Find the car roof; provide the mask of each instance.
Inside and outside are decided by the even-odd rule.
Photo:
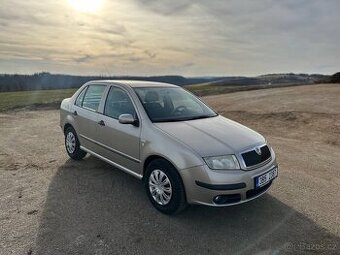
[[[150,81],[134,80],[94,80],[89,82],[90,83],[104,83],[108,85],[116,84],[123,85],[131,87],[178,87],[178,86],[173,84],[167,83]]]

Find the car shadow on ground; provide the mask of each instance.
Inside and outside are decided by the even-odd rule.
[[[155,210],[149,202],[143,188],[142,182],[128,175],[93,157],[88,157],[78,162],[70,160],[66,161],[58,170],[50,185],[46,201],[41,218],[34,254],[187,254],[270,254],[289,253],[294,254],[310,252],[330,254],[339,252],[340,239],[336,236],[331,234],[300,213],[292,209],[269,194],[251,202],[233,207],[215,208],[200,206],[191,206],[179,215],[173,216],[164,215]]]

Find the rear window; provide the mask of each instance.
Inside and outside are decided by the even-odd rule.
[[[104,85],[89,85],[87,89],[84,97],[82,103],[82,107],[93,111],[97,111],[103,94],[106,86]]]
[[[82,105],[85,93],[87,89],[87,87],[85,87],[78,96],[76,100],[75,105],[80,106],[78,107],[82,107]]]

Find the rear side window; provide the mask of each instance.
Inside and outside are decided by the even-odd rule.
[[[80,106],[78,107],[82,107],[82,105],[85,93],[87,89],[87,87],[85,87],[78,96],[76,100],[75,105]]]
[[[89,85],[86,91],[85,95],[83,99],[82,106],[83,108],[88,109],[93,111],[97,111],[103,94],[106,86],[104,85]]]
[[[115,87],[111,87],[109,92],[107,98],[105,105],[104,114],[110,117],[117,119],[122,114],[130,114],[134,116],[136,115],[136,113],[133,104],[128,95],[125,91],[119,88]]]

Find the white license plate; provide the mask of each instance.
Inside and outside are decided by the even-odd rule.
[[[278,176],[278,168],[276,167],[272,169],[264,174],[263,174],[259,176],[255,177],[255,188],[259,188],[267,184]]]

